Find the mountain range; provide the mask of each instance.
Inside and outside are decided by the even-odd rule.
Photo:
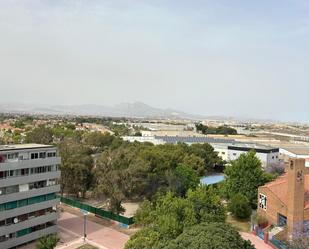
[[[0,112],[11,113],[39,114],[56,115],[83,115],[100,116],[117,117],[140,118],[176,118],[195,119],[202,118],[202,116],[187,114],[187,113],[171,109],[164,109],[153,107],[144,103],[140,102],[135,102],[133,103],[123,103],[112,106],[96,105],[91,104],[85,105],[49,105],[27,104],[20,103],[0,104]]]

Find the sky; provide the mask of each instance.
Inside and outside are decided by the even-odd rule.
[[[303,0],[159,0],[12,0],[0,0],[0,86],[2,90],[0,103],[29,103],[59,105],[93,104],[102,105],[114,105],[119,103],[140,101],[158,108],[171,108],[193,114],[262,118],[302,122],[309,122],[309,14],[309,0]]]

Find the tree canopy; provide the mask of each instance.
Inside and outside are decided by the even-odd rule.
[[[229,225],[224,223],[203,223],[187,228],[184,232],[175,239],[171,241],[163,248],[166,249],[202,249],[224,249],[228,248],[239,249],[255,249],[255,247],[248,241],[243,240],[237,231]]]
[[[239,193],[246,197],[254,209],[257,205],[257,195],[258,187],[262,185],[271,180],[271,176],[263,171],[261,161],[256,157],[256,153],[253,151],[249,151],[251,152],[241,154],[239,158],[231,162],[231,165],[226,167],[224,171],[226,177],[224,184],[225,192],[228,198],[230,198],[236,194]]]

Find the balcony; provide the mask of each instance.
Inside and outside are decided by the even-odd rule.
[[[0,196],[0,204],[1,204],[22,199],[24,199],[29,198],[41,195],[43,195],[51,193],[56,193],[60,191],[60,185],[58,184],[59,185],[50,186],[37,189],[33,189],[28,191],[15,193],[4,195]]]
[[[13,217],[21,215],[27,213],[29,213],[29,210],[34,211],[36,211],[44,209],[58,205],[60,202],[60,198],[57,198],[55,199],[37,203],[31,205],[27,205],[22,207],[18,207],[13,209],[5,210],[0,212],[0,220],[3,220],[9,217]]]
[[[60,178],[60,171],[48,171],[50,172],[43,173],[33,174],[16,176],[0,179],[0,187],[3,187],[16,185],[17,182],[19,185],[37,181],[52,179],[56,179]],[[0,197],[1,199],[1,195]]]
[[[57,212],[52,212],[47,214],[33,218],[29,219],[19,223],[8,225],[10,226],[2,226],[0,230],[0,236],[17,232],[26,228],[33,227],[37,225],[42,224],[53,221],[57,220],[58,216]]]
[[[8,249],[37,239],[44,236],[51,234],[57,233],[57,227],[58,226],[54,225],[38,231],[24,235],[24,236],[11,239],[4,242],[0,242],[0,248],[3,249]]]
[[[40,159],[36,159],[18,160],[18,159],[14,161],[7,161],[0,163],[0,169],[1,171],[8,170],[20,169],[27,168],[31,168],[35,167],[46,166],[56,164],[60,164],[61,162],[61,158],[59,157],[50,157],[48,158]]]

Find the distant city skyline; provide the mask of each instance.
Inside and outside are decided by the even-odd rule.
[[[146,0],[142,1],[122,0],[91,1],[81,0],[77,1],[39,0],[19,1],[0,1],[0,84],[2,92],[0,103],[39,103],[51,105],[81,105],[85,104],[108,105],[140,101],[157,108],[170,108],[192,114],[244,117],[301,122],[309,122],[308,108],[309,76],[308,72],[309,64],[309,2],[304,0],[277,0],[247,1],[243,0],[191,1]]]

